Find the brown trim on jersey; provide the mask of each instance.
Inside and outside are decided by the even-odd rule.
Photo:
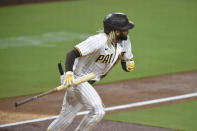
[[[81,57],[82,55],[82,54],[79,48],[75,46],[74,47],[79,53]]]

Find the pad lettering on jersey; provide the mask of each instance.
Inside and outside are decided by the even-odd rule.
[[[112,59],[113,54],[109,54],[105,55],[99,55],[95,62],[101,61],[101,63],[109,64],[111,61],[111,57]]]
[[[95,62],[96,62],[103,59],[104,57],[104,55],[99,55],[99,56]]]

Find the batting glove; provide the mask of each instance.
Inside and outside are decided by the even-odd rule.
[[[67,73],[66,71],[65,78],[65,84],[67,85],[71,85],[73,82],[73,77],[74,79],[73,74],[73,72],[72,71],[68,71]]]
[[[135,65],[134,61],[130,61],[126,63],[127,65],[127,70],[130,72],[134,70],[135,66]]]

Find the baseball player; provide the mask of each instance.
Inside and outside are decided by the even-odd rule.
[[[134,25],[131,21],[129,21],[126,15],[122,13],[111,13],[104,18],[104,31],[97,34],[88,38],[84,41],[76,45],[67,55],[65,64],[66,68],[66,72],[61,77],[61,84],[71,84],[73,80],[77,78],[92,72],[96,74],[96,78],[90,81],[80,84],[75,87],[68,88],[65,94],[61,111],[58,118],[51,123],[46,131],[64,131],[70,125],[77,113],[84,107],[90,112],[82,118],[82,120],[75,130],[76,131],[89,131],[102,119],[105,114],[104,106],[100,97],[97,92],[92,85],[94,82],[98,81],[106,75],[112,68],[116,64],[118,60],[121,60],[122,67],[125,71],[129,72],[134,70],[134,66],[133,55],[131,51],[131,44],[128,35],[129,29],[133,29]]]

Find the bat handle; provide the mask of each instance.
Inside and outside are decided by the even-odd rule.
[[[63,75],[64,73],[61,63],[62,62],[58,63],[58,67],[60,75]]]
[[[37,96],[33,96],[35,97],[32,97],[20,102],[15,102],[15,107],[17,107],[28,102],[32,101],[37,99]]]

